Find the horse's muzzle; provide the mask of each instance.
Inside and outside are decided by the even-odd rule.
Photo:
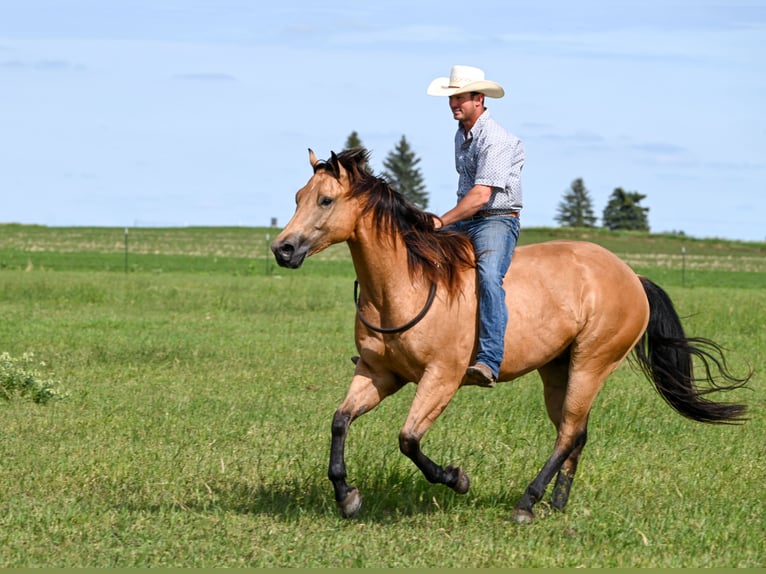
[[[277,239],[272,243],[271,248],[277,262],[280,266],[294,269],[301,267],[308,251],[308,246],[301,246],[299,241],[292,241],[288,239],[281,240]]]

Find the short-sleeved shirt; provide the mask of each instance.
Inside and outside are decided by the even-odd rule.
[[[490,116],[489,110],[485,109],[469,132],[467,139],[461,123],[455,137],[455,165],[459,176],[457,196],[459,202],[475,184],[493,187],[491,198],[481,209],[499,211],[520,211],[523,205],[522,196],[521,172],[525,159],[523,143],[520,139],[506,130]]]

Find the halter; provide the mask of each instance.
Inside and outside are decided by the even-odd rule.
[[[420,321],[428,312],[434,300],[436,292],[436,283],[432,283],[430,289],[428,297],[425,305],[418,315],[408,322],[398,327],[388,328],[375,326],[368,322],[362,315],[359,305],[358,291],[359,287],[358,280],[354,280],[354,300],[359,320],[368,328],[374,331],[387,334],[398,333],[408,330]]]

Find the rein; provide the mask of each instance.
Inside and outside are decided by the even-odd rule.
[[[360,309],[358,293],[359,285],[358,280],[354,280],[354,300],[359,320],[368,328],[374,331],[387,334],[398,333],[408,330],[420,321],[428,312],[434,300],[436,292],[436,283],[432,283],[430,289],[428,298],[423,308],[418,315],[408,322],[398,327],[388,328],[375,326],[368,322],[363,316]]]

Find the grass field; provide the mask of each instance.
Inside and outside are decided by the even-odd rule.
[[[398,450],[397,436],[415,390],[411,384],[352,425],[347,450],[349,477],[366,498],[361,517],[346,521],[337,515],[327,474],[331,416],[344,395],[353,369],[353,272],[345,246],[335,246],[296,271],[277,269],[265,252],[272,229],[129,229],[126,266],[124,229],[0,225],[0,351],[16,357],[32,352],[42,377],[55,381],[67,398],[41,405],[16,395],[0,401],[0,567],[59,566],[355,566],[530,567],[534,566],[721,567],[766,565],[765,445],[766,245],[678,237],[544,229],[523,231],[523,243],[570,235],[604,244],[669,290],[690,334],[712,337],[727,348],[730,365],[736,372],[757,371],[749,388],[724,398],[749,403],[752,420],[741,426],[706,426],[683,419],[666,406],[648,382],[626,364],[613,375],[598,398],[590,422],[589,439],[566,513],[548,513],[526,528],[511,523],[510,510],[552,449],[554,431],[544,414],[541,386],[535,374],[490,390],[469,387],[460,392],[423,441],[423,449],[439,463],[460,465],[471,475],[472,489],[465,497],[427,482]]]

